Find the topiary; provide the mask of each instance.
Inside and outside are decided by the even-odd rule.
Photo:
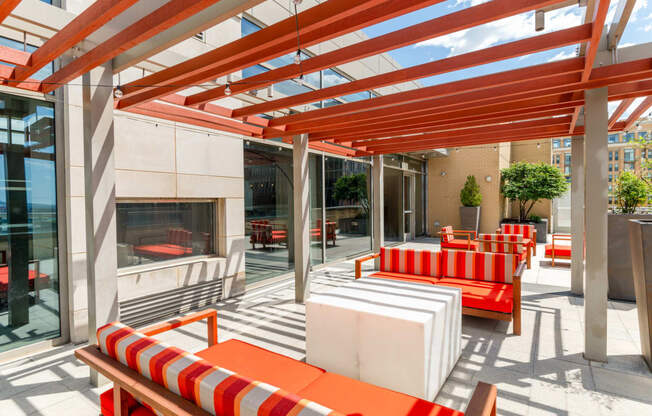
[[[479,207],[482,201],[482,196],[480,193],[480,188],[477,183],[474,175],[468,175],[465,183],[460,193],[460,199],[463,206],[468,207]]]

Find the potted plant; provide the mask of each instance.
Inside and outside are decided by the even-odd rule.
[[[608,294],[610,298],[619,300],[636,301],[633,276],[631,251],[628,242],[629,238],[628,229],[630,220],[640,220],[650,218],[650,214],[636,214],[637,208],[650,199],[650,186],[644,178],[638,176],[630,171],[625,171],[617,178],[614,189],[614,197],[617,209],[608,216],[608,273],[609,289]]]
[[[460,200],[462,205],[460,208],[461,228],[465,230],[473,230],[477,232],[479,228],[480,212],[480,205],[482,201],[482,196],[480,193],[480,188],[476,180],[474,175],[469,175],[460,193]]]
[[[530,213],[537,202],[541,200],[551,200],[561,196],[568,190],[568,185],[560,170],[549,164],[539,163],[516,162],[508,168],[501,170],[501,192],[511,201],[518,201],[519,213],[518,223],[534,224],[537,229],[537,242],[546,242],[547,228],[547,219],[538,217],[539,223],[531,221]]]

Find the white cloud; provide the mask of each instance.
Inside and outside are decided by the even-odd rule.
[[[648,4],[647,0],[637,0],[635,4],[629,21],[632,22],[636,21],[638,18],[639,13],[644,9],[646,9]],[[647,17],[648,20],[651,16],[652,18],[652,13]]]
[[[572,58],[576,56],[576,54],[572,51],[560,51],[559,53],[548,60],[547,62],[551,62]]]
[[[650,24],[646,25],[643,29],[645,32],[649,32],[652,31],[652,24]]]
[[[582,18],[580,11],[577,7],[554,10],[546,14],[545,30],[537,33],[534,26],[534,13],[530,12],[513,16],[436,38],[420,42],[414,47],[425,47],[430,46],[443,47],[449,50],[449,56],[456,55],[486,48],[498,44],[516,40],[540,34],[567,28],[581,24]]]

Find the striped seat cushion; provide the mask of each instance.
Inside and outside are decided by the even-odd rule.
[[[518,234],[479,234],[479,240],[483,240],[494,241],[492,242],[480,242],[479,251],[485,252],[504,253],[521,253],[523,250],[523,236]],[[504,244],[495,241],[508,241],[522,244]]]
[[[442,276],[484,281],[490,281],[504,283],[512,283],[512,278],[518,264],[519,256],[513,254],[478,252],[451,250],[442,250],[441,267]]]
[[[446,226],[441,228],[441,242],[443,243],[447,243],[453,240],[454,237],[452,233],[453,233],[453,227],[451,226]]]
[[[529,224],[501,224],[501,234],[518,234],[523,236],[523,238],[527,238],[529,239],[533,238],[535,229],[533,225]]]
[[[271,385],[246,378],[226,369],[218,367],[194,355],[151,338],[119,322],[114,322],[101,327],[97,332],[98,344],[102,352],[137,371],[142,375],[195,404],[215,416],[291,416],[310,416],[341,415],[321,405],[302,398]]]
[[[441,277],[441,268],[440,261],[441,253],[427,250],[419,250],[403,248],[388,248],[382,247],[380,254],[380,271],[385,272],[391,272],[425,276],[437,277]]]

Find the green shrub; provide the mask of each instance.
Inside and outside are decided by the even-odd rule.
[[[564,177],[558,168],[548,164],[542,163],[538,163],[516,162],[508,168],[501,170],[501,191],[510,201],[518,201],[519,205],[519,221],[526,222],[527,218],[535,203],[542,199],[552,199],[560,197],[566,192],[568,185]]]
[[[650,186],[644,181],[631,172],[626,171],[621,173],[616,181],[614,193],[615,199],[621,213],[626,214],[630,214],[635,213],[637,207],[646,201],[650,196]]]
[[[536,223],[540,223],[542,219],[540,216],[536,215],[530,215],[529,218],[530,221]]]
[[[460,193],[460,199],[463,206],[468,207],[475,207],[480,206],[482,200],[482,196],[480,193],[480,188],[476,181],[475,176],[469,175],[466,180],[465,184]]]

